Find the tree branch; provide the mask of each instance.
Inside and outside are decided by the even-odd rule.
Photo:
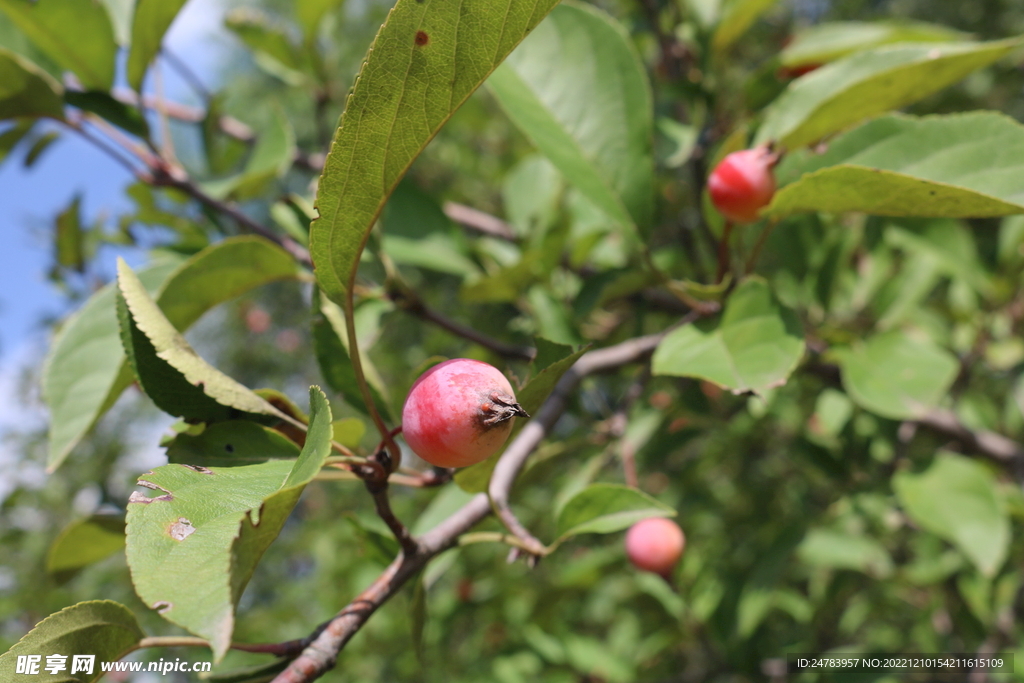
[[[491,513],[491,498],[501,501],[499,507],[508,510],[508,497],[515,480],[529,456],[545,437],[564,411],[569,397],[583,377],[641,360],[653,351],[663,337],[664,333],[633,339],[610,347],[587,352],[565,374],[542,406],[507,448],[499,461],[491,480],[490,494],[477,494],[465,505],[428,533],[410,543],[375,581],[325,625],[298,657],[274,679],[272,683],[310,683],[335,666],[338,654],[375,611],[423,568],[435,556],[459,543],[459,538]],[[700,316],[694,312],[682,320],[684,324]],[[533,546],[520,537],[522,544],[506,540],[514,545]]]
[[[312,269],[313,264],[308,250],[290,237],[279,235],[269,228],[254,220],[232,205],[209,196],[188,179],[177,177],[165,168],[156,168],[154,172],[153,184],[157,186],[172,187],[181,191],[213,210],[228,216],[236,222],[242,229],[259,235],[275,243],[291,255],[300,263]]]
[[[453,221],[462,225],[476,230],[484,234],[509,241],[517,241],[517,235],[511,226],[506,222],[492,215],[465,205],[449,201],[444,203],[443,208],[444,213]]]

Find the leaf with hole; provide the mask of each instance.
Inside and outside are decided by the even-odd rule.
[[[280,531],[306,485],[316,476],[330,452],[332,414],[325,396],[317,387],[310,387],[310,424],[305,445],[296,461],[276,460],[254,465],[222,468],[170,464],[143,475],[138,484],[155,492],[151,497],[135,492],[128,503],[127,525],[127,559],[136,591],[144,602],[169,620],[210,641],[216,660],[221,660],[230,645],[237,603],[261,556]]]

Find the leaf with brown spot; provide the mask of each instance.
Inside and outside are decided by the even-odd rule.
[[[305,445],[297,460],[273,460],[260,464],[232,467],[190,467],[174,464],[158,467],[139,481],[140,486],[166,492],[166,495],[149,498],[135,491],[127,507],[127,559],[136,591],[147,605],[167,605],[161,612],[165,618],[210,641],[217,661],[224,655],[231,641],[237,602],[264,551],[277,536],[307,483],[318,473],[330,451],[333,418],[324,392],[311,387],[311,419]]]

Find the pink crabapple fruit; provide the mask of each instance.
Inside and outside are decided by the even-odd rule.
[[[510,434],[515,416],[530,417],[517,402],[511,385],[501,372],[487,363],[469,359],[452,359],[434,366],[418,378],[409,391],[402,413],[402,431],[409,446],[420,458],[433,465],[447,468],[468,466],[485,460],[504,444]]]
[[[737,224],[757,222],[759,216],[759,211],[770,203],[776,188],[775,179],[772,170],[779,158],[767,145],[756,148],[734,152],[726,156],[715,168],[708,179],[708,190],[712,201],[719,212],[729,220]]]
[[[625,537],[625,548],[631,563],[639,569],[655,573],[668,579],[673,568],[682,556],[685,546],[685,537],[679,526],[671,520],[661,517],[654,517],[645,519],[633,525],[628,531]]]

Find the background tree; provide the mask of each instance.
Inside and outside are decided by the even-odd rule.
[[[1021,278],[1024,265],[1024,108],[1019,67],[1024,15],[1009,3],[779,4],[757,0],[615,3],[399,0],[385,24],[386,5],[307,0],[228,11],[224,19],[259,67],[188,108],[145,87],[153,60],[188,69],[159,45],[182,2],[95,3],[84,0],[0,0],[5,36],[0,51],[0,149],[37,156],[56,134],[80,135],[133,171],[133,213],[92,225],[76,201],[54,219],[54,279],[82,306],[59,326],[39,378],[51,417],[48,434],[17,435],[26,462],[46,462],[50,477],[6,496],[0,514],[6,589],[0,592],[0,671],[12,678],[17,654],[96,651],[100,659],[214,659],[217,680],[669,681],[783,678],[786,652],[1020,652],[1022,403]],[[503,454],[455,473],[419,462],[394,433],[408,387],[428,367],[455,356],[485,360],[506,371],[530,420],[519,418]],[[706,191],[708,174],[730,152],[771,144],[778,190],[755,224],[734,225],[719,215]],[[629,567],[620,532],[642,518],[674,515],[686,534],[687,554],[667,579]],[[129,430],[179,417],[162,441],[169,464],[146,474],[130,465],[149,435]],[[146,251],[114,280],[110,245]],[[73,642],[53,638],[101,616]]]

